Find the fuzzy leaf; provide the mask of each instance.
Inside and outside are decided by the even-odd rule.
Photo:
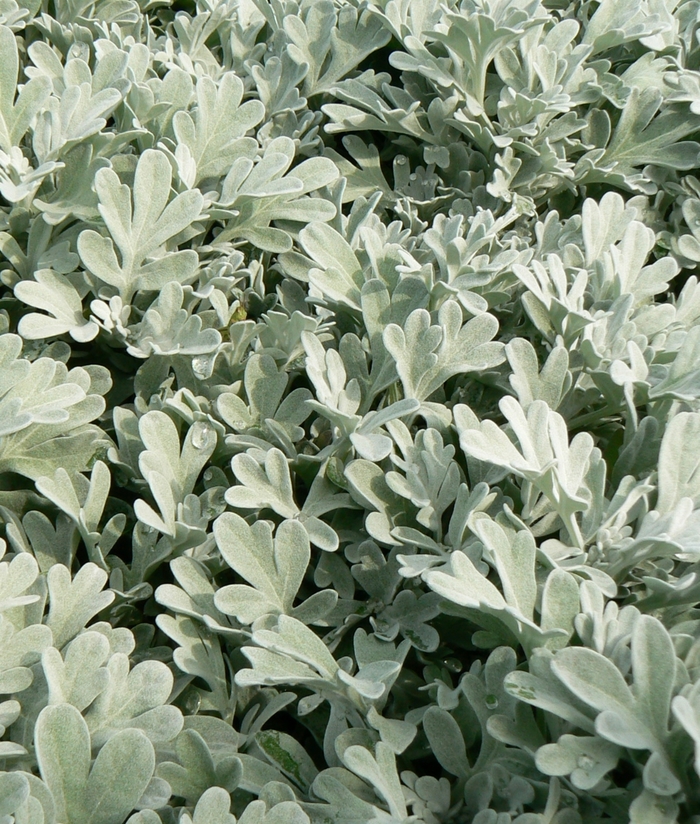
[[[101,169],[96,173],[95,184],[99,200],[99,209],[110,236],[103,236],[92,230],[83,230],[78,239],[78,250],[85,266],[98,280],[113,287],[127,304],[136,291],[157,291],[171,281],[186,282],[194,277],[198,262],[196,252],[190,249],[172,252],[165,251],[166,244],[186,228],[199,216],[204,201],[198,190],[191,190],[178,195],[169,203],[172,170],[165,155],[157,150],[146,150],[139,159],[134,178],[133,190],[121,183],[116,173],[110,169]]]
[[[11,29],[4,25],[0,25],[0,51],[3,55],[2,67],[0,69],[0,149],[8,153],[13,146],[18,146],[35,117],[42,108],[51,91],[51,83],[48,77],[40,77],[34,78],[24,85],[22,90],[15,100],[19,70],[19,59],[17,42]]]
[[[15,287],[15,295],[25,304],[49,312],[52,318],[44,314],[32,313],[23,316],[18,326],[18,330],[22,337],[29,340],[42,339],[67,333],[80,344],[94,339],[100,330],[95,322],[84,318],[81,298],[76,288],[68,279],[49,269],[43,269],[34,273],[34,281],[20,281]]]
[[[232,513],[223,513],[214,524],[214,534],[223,557],[231,567],[251,584],[254,589],[233,585],[222,587],[216,594],[214,601],[217,608],[227,614],[236,615],[242,622],[251,623],[263,614],[291,613],[293,603],[306,571],[310,557],[309,541],[306,531],[298,521],[286,520],[278,527],[273,541],[272,531],[268,522],[259,521],[251,527],[239,516]]]
[[[502,344],[491,341],[498,331],[498,324],[495,318],[488,314],[481,315],[462,324],[462,311],[457,301],[445,301],[438,314],[439,325],[430,325],[430,317],[427,311],[421,309],[413,311],[407,320],[404,330],[395,324],[389,324],[384,333],[384,344],[394,359],[407,397],[424,401],[452,375],[486,371],[502,363],[505,358]]]

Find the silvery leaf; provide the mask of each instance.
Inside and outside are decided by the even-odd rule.
[[[102,747],[91,768],[90,749],[90,737],[88,728],[77,709],[67,704],[57,704],[43,709],[37,721],[36,737],[37,757],[42,778],[50,789],[56,802],[58,816],[67,821],[91,820],[98,824],[121,824],[140,798],[152,776],[155,765],[155,756],[151,742],[138,730],[126,729],[118,733]],[[119,781],[113,781],[115,775],[120,777]]]
[[[425,400],[451,376],[475,371],[480,372],[494,367],[504,361],[503,345],[491,341],[499,328],[496,319],[488,313],[472,319],[462,326],[462,310],[455,301],[445,301],[438,314],[439,326],[430,325],[430,315],[424,310],[416,310],[409,316],[404,330],[393,324],[389,324],[384,333],[384,344],[394,359],[407,397]]]
[[[52,317],[43,314],[31,313],[23,317],[18,327],[19,333],[26,339],[39,339],[69,333],[74,340],[84,343],[94,339],[100,330],[95,322],[84,317],[81,298],[76,288],[68,279],[49,269],[43,269],[34,273],[34,281],[20,281],[15,287],[15,295],[25,304],[49,312]]]
[[[122,183],[112,169],[102,169],[96,174],[95,183],[100,203],[99,209],[110,235],[105,237],[90,229],[82,231],[78,240],[78,250],[87,269],[100,281],[114,288],[127,303],[137,290],[157,291],[171,281],[186,282],[194,277],[198,262],[196,252],[190,249],[173,252],[162,252],[167,242],[186,228],[199,216],[204,201],[198,190],[183,192],[168,204],[172,171],[164,153],[148,149],[141,157],[135,173],[133,193]]]
[[[214,523],[214,532],[220,551],[229,565],[252,585],[253,589],[239,585],[230,585],[219,589],[214,598],[214,604],[222,612],[236,616],[245,623],[252,623],[260,616],[267,614],[291,613],[293,603],[306,571],[310,556],[309,540],[306,531],[299,522],[292,520],[284,521],[277,529],[273,542],[272,531],[268,522],[259,521],[251,527],[239,516],[232,513],[224,513]]]

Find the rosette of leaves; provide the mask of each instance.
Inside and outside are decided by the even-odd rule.
[[[102,414],[106,405],[104,396],[111,387],[111,379],[107,368],[94,364],[69,370],[63,362],[46,357],[31,362],[21,356],[22,342],[18,335],[4,334],[0,336],[0,362],[2,373],[0,392],[0,413],[3,422],[0,434],[0,471],[17,473],[33,478],[52,473],[60,468],[79,471],[85,470],[98,451],[107,447],[110,443],[103,431],[92,422]]]
[[[167,251],[167,242],[187,228],[199,217],[204,202],[201,193],[194,189],[179,194],[169,203],[172,170],[164,154],[156,150],[147,150],[140,157],[135,170],[132,190],[122,182],[112,169],[102,169],[95,175],[95,185],[99,200],[99,208],[108,236],[87,228],[80,234],[77,245],[83,263],[99,284],[106,284],[128,304],[137,291],[157,291],[171,281],[184,282],[194,279],[198,264],[197,253],[191,249]]]
[[[587,5],[521,0],[254,0],[65,0],[0,1],[0,731],[0,818],[3,824],[407,824],[590,824],[686,824],[698,813],[700,671],[698,528],[700,293],[693,269],[698,259],[700,64],[696,4],[605,0]]]
[[[289,137],[281,136],[269,142],[259,157],[237,156],[222,182],[219,197],[208,210],[210,216],[224,221],[223,229],[217,236],[217,241],[245,240],[266,251],[285,252],[292,248],[292,234],[296,234],[302,227],[294,225],[331,220],[336,214],[336,209],[332,202],[322,197],[314,197],[309,194],[333,183],[338,177],[338,171],[331,159],[320,157],[307,158],[289,171],[295,156],[294,142]],[[289,230],[271,225],[271,221],[294,227]]]

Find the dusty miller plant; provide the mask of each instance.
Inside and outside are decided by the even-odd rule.
[[[700,1],[683,0],[0,0],[0,824],[691,824],[700,816],[700,222]]]

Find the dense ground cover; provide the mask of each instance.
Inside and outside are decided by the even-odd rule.
[[[695,271],[700,255],[700,10],[696,0],[202,0],[0,0],[0,824],[593,824],[687,824],[700,818],[700,293]]]

